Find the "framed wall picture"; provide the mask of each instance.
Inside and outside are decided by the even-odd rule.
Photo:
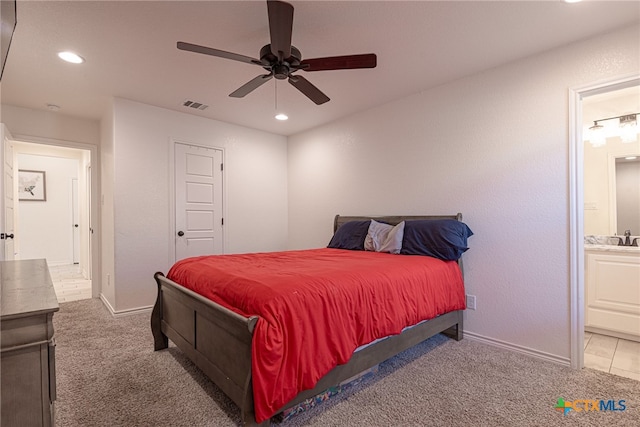
[[[18,173],[18,199],[21,201],[46,201],[46,182],[45,171],[19,170]]]

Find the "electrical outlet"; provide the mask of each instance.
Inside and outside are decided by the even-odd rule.
[[[467,294],[466,297],[466,303],[467,309],[474,310],[476,310],[476,296]]]

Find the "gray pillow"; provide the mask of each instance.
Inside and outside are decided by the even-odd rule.
[[[402,244],[404,233],[405,222],[403,221],[395,226],[378,222],[372,219],[365,239],[364,246],[365,250],[380,252],[388,252],[394,254],[399,254],[402,248]]]

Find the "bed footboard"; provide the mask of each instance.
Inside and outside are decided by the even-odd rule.
[[[151,325],[155,351],[167,348],[169,339],[183,352],[240,408],[243,425],[255,425],[251,379],[251,346],[252,336],[258,317],[254,316],[247,318],[237,314],[169,280],[161,273],[156,273],[154,277],[158,287],[158,293],[151,317]]]
[[[173,282],[159,272],[154,275],[158,288],[158,296],[151,315],[151,327],[156,351],[167,348],[169,339],[182,351],[240,408],[243,425],[256,425],[255,420],[251,379],[251,352],[252,336],[258,317],[243,317]],[[368,369],[434,335],[441,332],[459,341],[463,338],[463,310],[447,313],[356,352],[347,364],[337,366],[318,382],[314,389],[303,391],[279,411],[284,410],[320,393],[329,388]],[[262,426],[271,424],[268,419]]]

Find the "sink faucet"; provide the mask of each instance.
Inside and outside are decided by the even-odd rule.
[[[627,231],[626,229],[624,233],[625,239],[624,247],[625,246],[631,246],[631,242],[630,240],[631,232],[629,228]]]

